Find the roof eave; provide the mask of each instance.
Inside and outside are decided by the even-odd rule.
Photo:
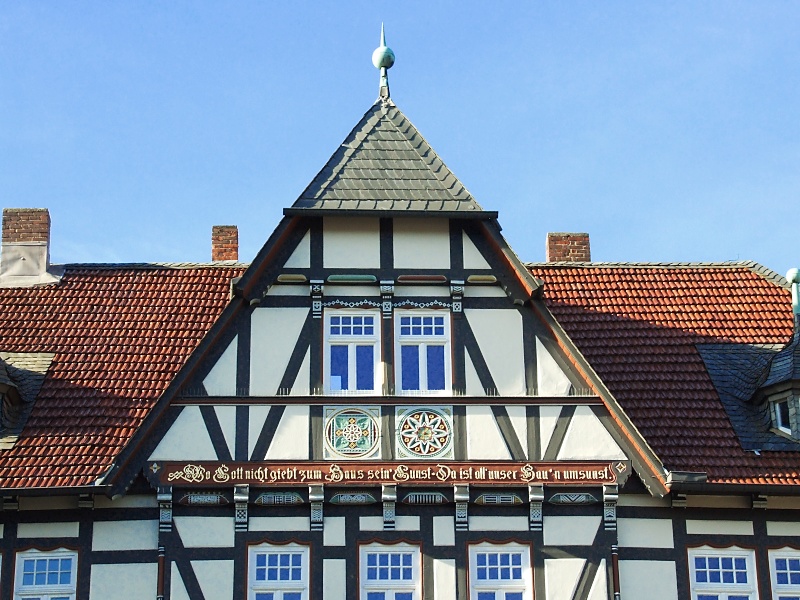
[[[432,218],[471,219],[485,221],[493,220],[498,218],[498,211],[446,211],[371,209],[338,209],[304,208],[288,207],[282,211],[285,216],[323,217],[340,216],[367,217],[396,217],[405,218],[409,217],[416,218],[425,217]]]

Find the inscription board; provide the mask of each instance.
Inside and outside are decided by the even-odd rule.
[[[196,462],[188,463],[166,462],[153,462],[148,469],[161,485],[184,486],[243,485],[264,486],[309,485],[328,484],[332,485],[407,484],[411,485],[450,484],[505,485],[525,484],[588,485],[617,484],[629,471],[629,461],[528,463],[472,462],[424,463],[418,462],[361,462],[349,461],[345,463],[319,462],[292,463],[288,462],[254,463],[250,462]]]

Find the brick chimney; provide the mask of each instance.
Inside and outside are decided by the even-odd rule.
[[[546,247],[546,262],[591,262],[589,233],[560,233],[548,233]]]
[[[238,261],[238,228],[234,225],[217,225],[212,227],[212,261]]]
[[[30,285],[53,283],[58,281],[59,275],[51,270],[49,260],[50,230],[51,222],[48,210],[35,208],[7,208],[3,210],[2,235],[2,255],[0,259],[0,287],[22,287]]]

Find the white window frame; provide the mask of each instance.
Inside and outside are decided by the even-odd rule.
[[[727,600],[741,596],[745,596],[750,600],[758,600],[758,583],[753,550],[740,548],[735,546],[724,548],[714,548],[707,545],[688,549],[688,556],[690,579],[691,600]],[[743,559],[745,563],[745,569],[747,582],[728,582],[698,581],[698,565],[696,561],[703,558],[720,560],[729,558],[734,561],[731,569],[726,569],[720,564],[719,572],[732,571],[735,579],[737,572],[743,571],[736,566],[737,559]]]
[[[781,398],[771,401],[775,427],[779,430],[790,435],[792,434],[791,417],[791,396]],[[785,404],[787,413],[787,419],[784,421],[781,415],[780,405]]]
[[[468,545],[468,577],[470,593],[469,600],[478,600],[480,593],[495,593],[495,600],[506,600],[506,593],[521,594],[522,600],[533,600],[533,571],[531,561],[531,545],[512,542],[499,543],[489,542]],[[479,556],[488,554],[497,555],[520,555],[520,578],[498,579],[489,579],[480,577],[482,573],[488,575],[483,569],[487,569],[490,565],[479,564]],[[509,569],[518,567],[516,565],[508,564]],[[509,562],[513,562],[512,558]]]
[[[387,544],[372,543],[359,546],[359,570],[360,600],[368,600],[370,593],[377,594],[383,593],[383,600],[397,600],[403,598],[402,594],[411,594],[411,600],[422,600],[421,551],[419,546],[406,543]],[[392,580],[375,579],[369,569],[382,567],[383,565],[370,565],[369,555],[376,553],[392,556],[411,554],[411,561],[412,575],[411,579]],[[408,566],[400,564],[399,568],[404,568]]]
[[[376,309],[326,309],[324,313],[324,356],[323,360],[324,380],[324,390],[326,394],[357,395],[372,395],[379,394],[382,388],[381,335],[381,312]],[[331,317],[366,317],[373,317],[373,335],[336,335],[331,333]],[[356,346],[373,346],[373,388],[368,390],[359,390],[354,388],[357,384],[356,359]],[[348,346],[348,384],[352,389],[342,390],[332,383],[331,354],[333,346]]]
[[[34,598],[38,600],[46,600],[66,598],[76,600],[77,580],[78,552],[64,548],[54,550],[46,551],[35,549],[16,553],[16,561],[14,595],[14,600],[23,600],[29,598]],[[60,569],[56,573],[69,572],[69,583],[54,582],[37,584],[35,581],[27,585],[25,581],[25,562],[41,560],[52,561],[60,561],[70,558],[71,562],[69,571],[60,571],[61,564],[56,565]],[[46,570],[44,575],[48,575],[50,571]]]
[[[401,395],[452,396],[451,313],[447,310],[397,309],[394,313],[394,330],[395,336],[394,343],[395,383],[396,393]],[[429,390],[427,378],[427,346],[443,346],[444,362],[444,389],[438,390]],[[403,317],[418,317],[422,318],[443,317],[443,335],[402,335],[402,321]],[[403,346],[419,346],[419,389],[403,389],[403,369],[402,350]]]
[[[800,597],[800,550],[788,547],[769,551],[769,559],[771,583],[773,596],[776,600],[794,600]],[[795,565],[798,576],[796,583],[778,583],[778,575],[777,560],[798,561]]]
[[[309,546],[297,543],[275,544],[266,542],[248,546],[248,600],[257,600],[271,593],[273,600],[285,600],[288,594],[299,594],[300,600],[309,600],[309,573],[310,555]],[[276,568],[280,569],[280,559],[282,555],[301,556],[301,576],[299,580],[261,580],[257,579],[257,574],[260,569]],[[266,564],[259,564],[258,555],[273,556],[278,556],[278,566],[270,565],[268,557]],[[296,569],[297,565],[292,565],[290,558],[290,564],[284,568]]]

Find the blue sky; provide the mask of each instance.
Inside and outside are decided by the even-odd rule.
[[[53,220],[51,253],[53,262],[206,261],[210,256],[210,231],[213,224],[238,224],[242,260],[251,260],[279,219],[377,97],[378,74],[369,61],[383,20],[398,62],[389,73],[393,99],[485,209],[499,211],[505,236],[524,261],[542,261],[547,231],[588,231],[595,261],[694,261],[755,260],[783,274],[800,263],[797,231],[800,184],[800,4],[793,2],[291,2],[5,2],[0,5],[0,196],[3,206],[48,207]]]

